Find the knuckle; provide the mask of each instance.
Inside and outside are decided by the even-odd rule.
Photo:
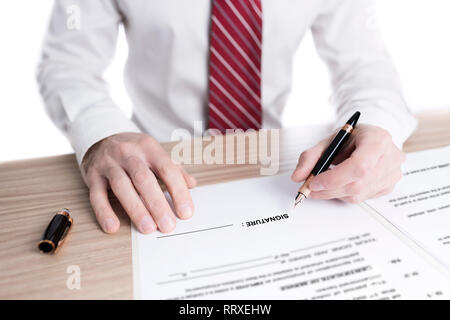
[[[169,180],[176,174],[176,170],[177,168],[171,162],[167,161],[158,168],[158,173],[161,177]]]
[[[302,158],[306,160],[307,159],[311,158],[312,157],[312,153],[311,149],[309,149],[304,151],[303,151],[300,156],[300,160]]]
[[[112,179],[110,178],[117,176],[118,166],[114,163],[110,163],[112,164],[105,164],[104,169],[103,167],[103,171],[105,175],[106,176],[107,176],[109,181]]]
[[[98,197],[97,193],[92,191],[93,190],[90,190],[89,195],[89,199],[92,204],[93,204],[93,209],[97,209],[97,210],[94,210],[94,211],[96,214],[98,210],[97,202],[98,202]]]
[[[164,211],[165,205],[164,201],[166,201],[162,199],[154,198],[148,200],[148,204],[149,208],[152,213],[159,213]]]
[[[134,183],[140,186],[142,186],[146,184],[149,180],[149,171],[141,168],[142,169],[135,170],[132,175],[132,179]]]
[[[113,163],[113,159],[109,155],[106,150],[101,150],[103,151],[98,151],[96,155],[91,157],[90,161],[84,164],[84,166],[86,173],[95,169],[101,170],[106,165],[110,165]]]
[[[90,192],[89,198],[93,208],[94,213],[97,219],[101,219],[106,216],[108,215],[109,211],[108,207],[106,205],[102,204],[99,203],[98,194],[94,192]]]
[[[98,177],[98,173],[96,169],[92,167],[87,170],[85,174],[86,180],[88,186],[92,186],[91,185],[96,177]]]
[[[157,142],[154,138],[148,135],[144,134],[140,136],[139,140],[138,140],[140,145],[145,146],[149,146],[149,147],[153,146],[158,143]]]
[[[124,162],[125,166],[131,169],[137,168],[141,167],[142,163],[141,159],[134,155],[129,155],[125,160]]]
[[[127,182],[125,178],[117,176],[112,176],[109,180],[109,182],[111,186],[112,189],[116,189],[116,190],[125,188],[127,186]]]
[[[125,167],[126,167],[131,179],[132,179],[133,183],[140,185],[144,184],[147,180],[149,171],[147,166],[146,166],[142,160],[135,156],[131,156],[126,159],[125,163]]]
[[[128,214],[131,219],[136,222],[139,222],[143,217],[146,214],[142,207],[142,205],[137,201],[135,201],[129,204]]]
[[[97,170],[105,170],[105,171],[112,167],[116,166],[116,161],[112,155],[108,154],[105,154],[95,162],[94,167],[99,169]]]
[[[118,157],[123,158],[128,158],[131,154],[132,156],[133,147],[130,143],[122,142],[123,143],[119,143],[114,146],[114,152]]]

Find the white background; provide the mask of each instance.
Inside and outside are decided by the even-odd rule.
[[[35,73],[44,34],[48,24],[48,19],[52,4],[52,0],[2,0],[0,4],[0,144],[0,161],[46,156],[72,152],[70,145],[46,116],[36,84]],[[407,101],[414,112],[450,107],[450,0],[376,0],[378,23],[381,29],[387,46],[400,72]],[[327,71],[316,54],[309,34],[299,48],[295,62],[293,91],[284,117],[286,125],[316,123],[333,120],[333,112],[328,101],[329,91]],[[122,32],[114,62],[105,75],[110,83],[111,94],[118,104],[130,113],[131,104],[123,87],[122,76],[122,67],[127,55],[126,43]]]

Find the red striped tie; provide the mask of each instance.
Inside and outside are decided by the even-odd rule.
[[[240,128],[246,130],[250,128],[257,129],[261,128],[262,119],[261,96],[261,57],[262,35],[262,13],[261,0],[213,0],[210,46],[209,83],[209,128],[219,129],[223,133],[228,129]]]

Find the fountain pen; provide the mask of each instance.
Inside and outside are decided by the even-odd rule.
[[[339,131],[326,149],[321,156],[313,169],[308,177],[298,191],[297,195],[295,199],[294,207],[303,202],[304,199],[308,197],[311,191],[309,186],[313,178],[319,174],[327,170],[339,152],[350,136],[357,123],[361,113],[357,110],[347,122]]]

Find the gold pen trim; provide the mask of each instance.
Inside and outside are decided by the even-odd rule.
[[[342,130],[346,131],[347,133],[351,133],[353,130],[353,126],[349,124],[345,124],[342,128]]]
[[[310,187],[311,181],[313,180],[314,176],[312,175],[310,175],[305,181],[298,191],[297,197],[295,198],[295,202],[294,207],[296,206],[309,196],[311,192]]]
[[[41,253],[46,253],[53,252],[55,249],[55,245],[52,241],[48,240],[40,240],[38,244],[38,248]],[[51,246],[51,249],[48,249],[45,245],[47,244]]]
[[[313,175],[310,175],[306,180],[299,190],[300,193],[307,197],[309,196],[311,192],[310,187],[311,182],[314,177]]]

